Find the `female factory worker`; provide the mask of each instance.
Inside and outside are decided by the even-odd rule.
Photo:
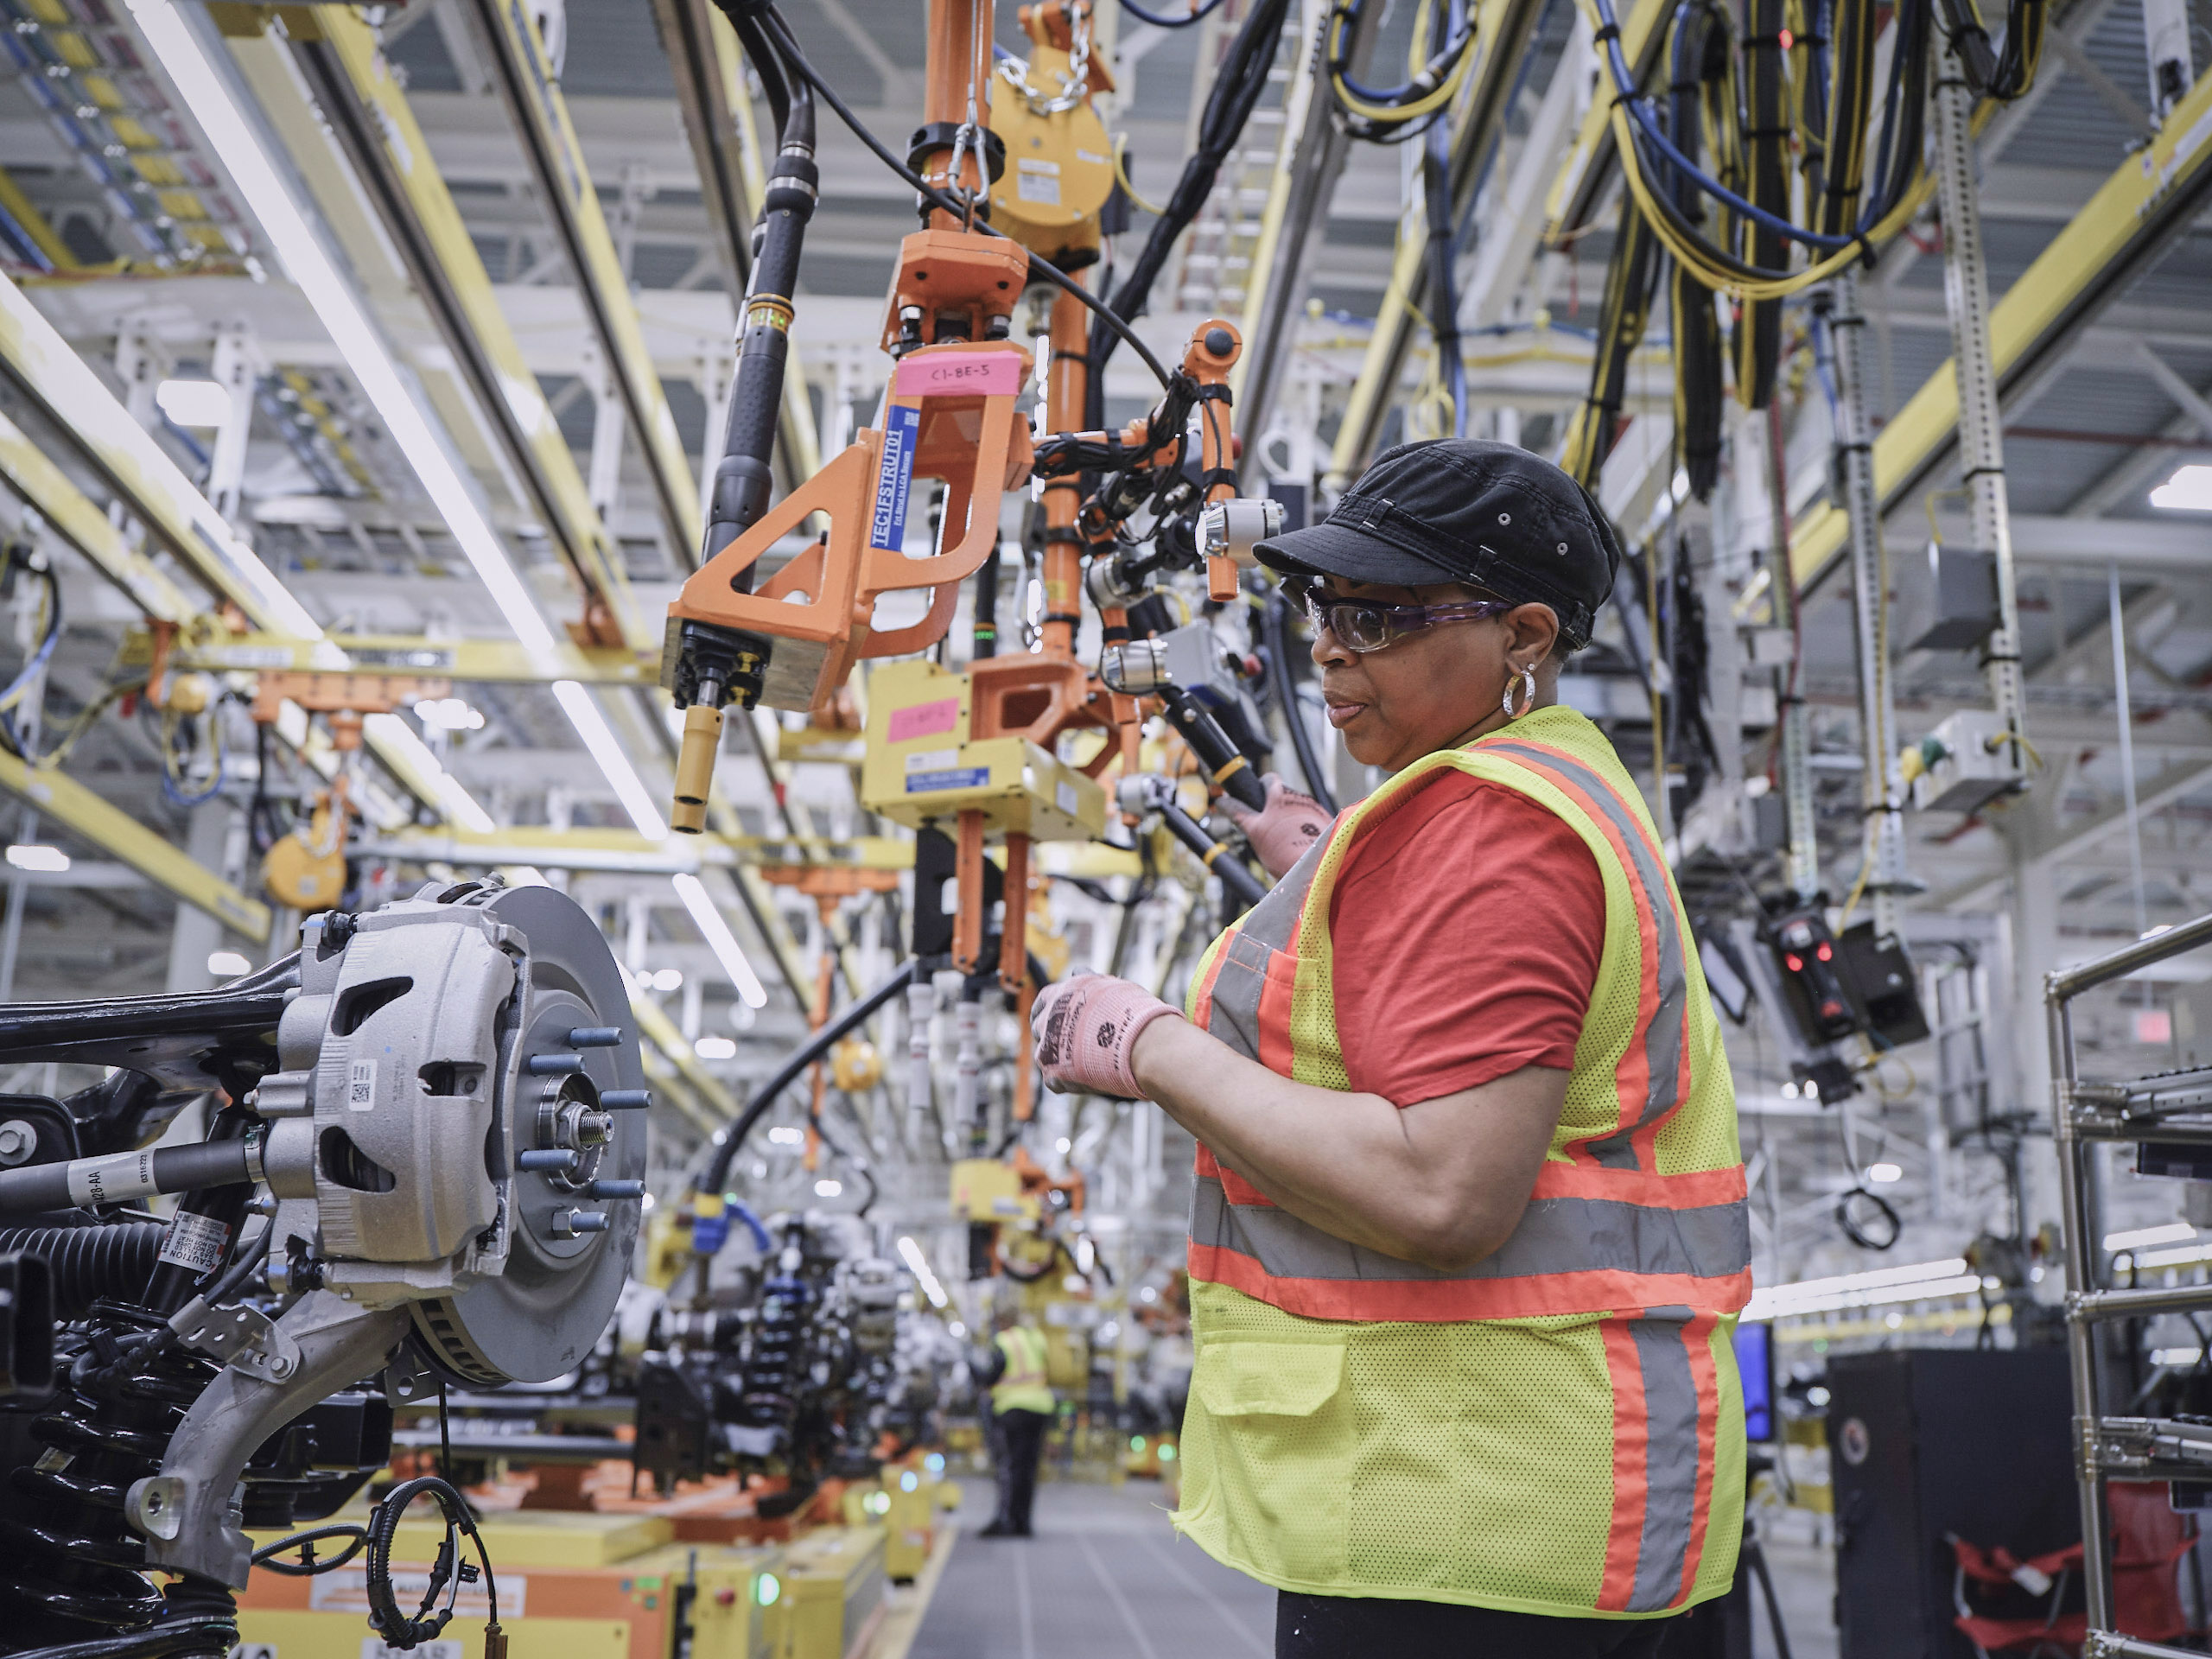
[[[1750,1289],[1747,1220],[1732,1084],[1689,929],[1640,795],[1604,734],[1554,696],[1563,658],[1586,643],[1620,559],[1614,531],[1586,491],[1554,467],[1510,445],[1445,440],[1386,453],[1319,525],[1263,543],[1260,555],[1310,607],[1327,715],[1356,759],[1392,775],[1333,822],[1277,782],[1245,828],[1277,885],[1201,959],[1185,1019],[1131,982],[1093,975],[1057,984],[1037,1001],[1038,1053],[1052,1085],[1154,1100],[1198,1139],[1189,1257],[1196,1362],[1185,1427],[1182,1530],[1217,1559],[1277,1587],[1279,1658],[1639,1659],[1658,1653],[1673,1615],[1729,1587],[1740,1541],[1745,1446],[1731,1331]]]

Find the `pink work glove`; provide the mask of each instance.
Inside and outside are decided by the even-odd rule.
[[[1288,788],[1279,775],[1270,772],[1264,777],[1265,805],[1256,813],[1224,794],[1217,804],[1242,829],[1255,854],[1272,878],[1281,879],[1313,844],[1327,834],[1334,820],[1312,796]]]
[[[1134,983],[1119,978],[1084,971],[1043,988],[1034,1001],[1031,1019],[1036,1054],[1049,1089],[1060,1093],[1093,1092],[1128,1098],[1141,1098],[1144,1093],[1130,1070],[1130,1057],[1139,1034],[1157,1018],[1175,1015],[1175,1009]]]

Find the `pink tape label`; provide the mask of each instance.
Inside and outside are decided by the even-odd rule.
[[[1020,353],[1011,351],[938,353],[908,357],[897,364],[893,385],[895,395],[1014,395],[1020,392],[1024,377]]]
[[[888,741],[894,743],[952,731],[957,728],[959,709],[958,698],[950,698],[938,702],[911,706],[891,712],[888,723]]]

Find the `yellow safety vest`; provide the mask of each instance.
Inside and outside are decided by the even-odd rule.
[[[1040,1334],[1029,1327],[1016,1325],[997,1334],[995,1341],[1006,1360],[1006,1369],[991,1391],[994,1413],[1019,1409],[1052,1415],[1057,1404],[1047,1381],[1046,1343]]]
[[[1279,1588],[1319,1594],[1426,1599],[1549,1615],[1635,1618],[1665,1615],[1726,1591],[1738,1555],[1745,1478],[1743,1405],[1732,1347],[1735,1315],[1750,1295],[1748,1219],[1732,1082],[1690,931],[1640,796],[1603,733],[1573,709],[1551,706],[1468,746],[1414,762],[1358,805],[1201,959],[1188,1014],[1236,1051],[1302,1083],[1346,1089],[1332,988],[1331,895],[1357,839],[1428,783],[1455,771],[1516,790],[1569,823],[1593,853],[1606,890],[1606,939],[1558,1125],[1526,1212],[1503,1246],[1469,1270],[1446,1274],[1348,1243],[1289,1216],[1198,1147],[1189,1255],[1195,1364],[1181,1444],[1185,1484],[1175,1524],[1217,1559]],[[1468,918],[1470,927],[1510,927],[1510,918]]]

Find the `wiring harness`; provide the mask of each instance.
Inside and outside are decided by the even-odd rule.
[[[1590,391],[1572,423],[1561,465],[1587,485],[1595,482],[1618,429],[1627,372],[1663,276],[1674,346],[1675,434],[1692,493],[1705,499],[1717,480],[1724,388],[1730,378],[1746,409],[1769,406],[1783,356],[1783,301],[1866,263],[1904,229],[1933,195],[1936,180],[1925,164],[1926,111],[1938,36],[1957,54],[1967,86],[1991,104],[2017,98],[2031,86],[2044,40],[2045,0],[2011,0],[2001,48],[1992,45],[1967,0],[1902,0],[1895,8],[1878,120],[1874,111],[1881,15],[1874,0],[1745,0],[1742,18],[1719,0],[1679,0],[1649,46],[1647,79],[1664,67],[1663,102],[1632,68],[1613,0],[1584,0],[1612,92],[1609,118],[1626,188],[1607,283]],[[1724,328],[1719,299],[1734,301],[1732,324]]]

